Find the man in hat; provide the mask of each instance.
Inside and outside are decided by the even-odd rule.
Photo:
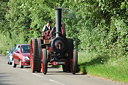
[[[46,25],[44,26],[42,31],[45,32],[52,29],[52,26],[50,26],[51,22],[52,21],[48,21]]]

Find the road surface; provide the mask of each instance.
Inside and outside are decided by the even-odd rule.
[[[58,68],[53,68],[49,67],[48,69],[48,73],[45,75],[42,74],[44,73],[32,73],[30,67],[31,66],[26,67],[22,69],[17,66],[18,67],[14,68],[10,65],[7,64],[7,57],[0,54],[0,85],[128,85],[128,84],[115,83],[115,82],[109,80],[105,80],[103,79],[90,76],[86,75],[83,75],[79,73],[75,75],[73,75],[70,73],[66,73],[62,72],[62,69]]]

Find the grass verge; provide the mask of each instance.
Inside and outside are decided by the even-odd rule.
[[[81,72],[93,75],[98,76],[104,77],[109,79],[121,82],[128,83],[128,56],[119,57],[115,56],[117,57],[114,56],[114,57],[107,56],[109,55],[101,54],[99,56],[99,54],[92,52],[94,53],[79,52],[79,53],[78,57],[79,55],[78,62],[80,67],[79,67]]]

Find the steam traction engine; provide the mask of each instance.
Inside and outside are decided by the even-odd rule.
[[[56,30],[55,34],[56,32],[55,38],[52,38],[50,32],[51,31],[48,31],[42,35],[42,39],[38,38],[36,39],[32,38],[31,40],[30,49],[30,60],[31,68],[32,72],[38,71],[36,72],[41,72],[41,69],[44,74],[48,73],[47,72],[48,65],[48,61],[51,65],[62,65],[64,73],[65,72],[72,72],[74,74],[76,73],[77,67],[78,57],[76,49],[74,49],[73,42],[74,41],[70,38],[66,38],[66,35],[64,25],[61,25],[61,8],[57,8],[55,9],[56,21]]]

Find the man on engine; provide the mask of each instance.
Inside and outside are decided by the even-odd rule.
[[[48,32],[47,31],[52,29],[52,26],[50,26],[51,22],[52,21],[48,21],[46,25],[44,26],[42,31],[44,32]]]

